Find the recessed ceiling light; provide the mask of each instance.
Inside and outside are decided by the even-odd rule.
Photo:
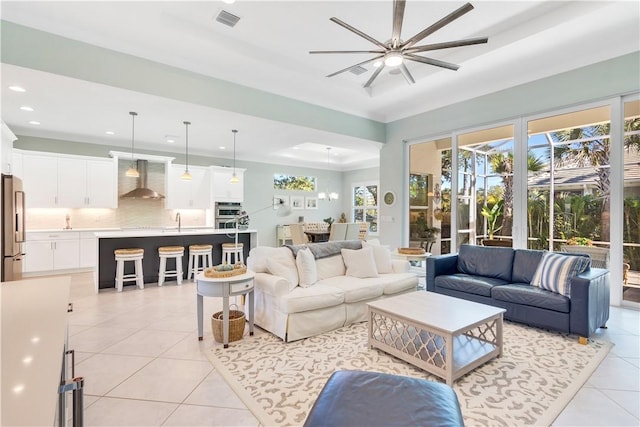
[[[35,110],[31,107],[27,106],[21,106],[20,109],[24,111],[28,111],[31,112]]]
[[[166,141],[168,143],[175,143],[175,139],[171,138],[167,138]]]
[[[23,88],[19,86],[9,86],[8,88],[13,91],[18,92],[26,92],[26,89]]]
[[[36,125],[40,125],[41,123],[37,121],[29,121],[29,124]]]
[[[113,131],[106,131],[105,134],[110,135],[115,135],[115,132]]]
[[[219,149],[222,150],[226,150],[226,147],[224,146],[219,146]]]
[[[167,134],[165,136],[165,142],[170,143],[175,143],[177,140],[178,142],[179,137],[175,135]]]
[[[292,149],[297,150],[300,148],[298,146],[294,146],[293,148],[292,146]]]

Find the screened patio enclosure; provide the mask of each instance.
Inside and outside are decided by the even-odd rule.
[[[416,218],[442,230],[434,245],[434,253],[455,253],[461,244],[487,244],[491,241],[499,241],[503,246],[560,251],[568,244],[589,245],[594,253],[605,253],[620,301],[640,305],[640,99],[636,95],[585,106],[467,131],[455,132],[448,136],[409,143],[410,169],[409,200],[415,200],[417,177],[428,176],[425,192],[432,197],[437,193],[433,189],[438,185],[438,205],[427,196],[424,206],[409,205],[409,230],[415,229]]]

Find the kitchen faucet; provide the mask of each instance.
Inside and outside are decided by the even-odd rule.
[[[178,223],[178,231],[181,232],[181,216],[179,211],[176,215],[176,219],[175,219]]]

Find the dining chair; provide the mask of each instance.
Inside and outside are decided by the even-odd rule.
[[[366,240],[368,234],[369,228],[369,224],[366,222],[358,222],[359,228],[359,239],[362,240]]]
[[[290,224],[289,226],[291,238],[294,245],[306,244],[308,242],[308,238],[304,232],[304,224]]]
[[[360,231],[360,227],[359,223],[347,223],[347,228],[345,238],[345,240],[359,240]]]
[[[346,239],[347,227],[348,223],[332,223],[329,237],[329,241],[341,240],[345,240]]]

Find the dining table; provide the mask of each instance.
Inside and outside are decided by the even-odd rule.
[[[310,242],[312,243],[325,242],[329,240],[330,232],[329,230],[323,231],[317,230],[319,231],[305,231],[305,233],[308,237]]]

